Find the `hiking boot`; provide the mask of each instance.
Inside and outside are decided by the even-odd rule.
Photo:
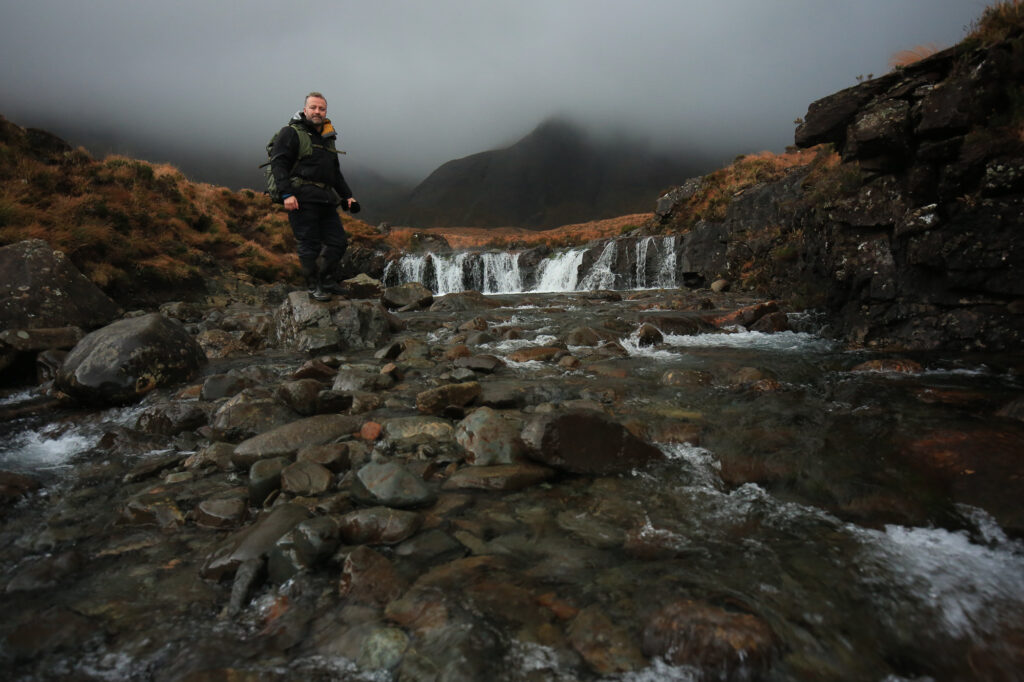
[[[332,297],[331,293],[325,291],[323,287],[317,285],[312,292],[311,295],[315,300],[323,302],[330,301]]]
[[[340,295],[344,294],[344,290],[336,281],[330,280],[325,280],[321,285],[322,290],[328,293],[333,294]]]

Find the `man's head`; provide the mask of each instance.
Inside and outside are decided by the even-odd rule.
[[[326,100],[322,94],[316,91],[309,93],[306,97],[303,112],[307,120],[316,125],[322,125],[326,118],[327,105]]]

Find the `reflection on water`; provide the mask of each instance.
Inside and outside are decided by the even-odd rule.
[[[423,608],[446,608],[445,637],[479,636],[488,646],[455,650],[497,680],[693,681],[711,679],[707,672],[652,656],[643,670],[602,675],[588,671],[566,642],[567,624],[536,605],[554,597],[570,612],[596,607],[618,626],[640,638],[655,611],[682,599],[758,618],[775,637],[770,667],[733,670],[729,679],[821,680],[1014,679],[1024,625],[1024,545],[1019,539],[1019,500],[1008,500],[999,473],[986,480],[985,463],[1012,454],[1022,427],[992,415],[1023,390],[1013,363],[998,358],[924,357],[925,372],[910,374],[852,371],[868,354],[849,352],[806,331],[771,333],[666,334],[661,344],[642,347],[635,334],[620,334],[617,348],[569,347],[583,364],[574,370],[543,362],[511,363],[511,370],[482,380],[510,381],[535,403],[582,399],[598,404],[657,444],[666,460],[615,478],[568,477],[517,492],[472,494],[433,522],[476,556],[496,557],[493,570],[468,575],[448,594],[438,586]],[[396,680],[398,673],[360,669],[357,652],[325,652],[318,639],[344,615],[366,618],[358,627],[396,627],[378,611],[356,609],[337,594],[337,563],[288,584],[263,587],[239,624],[216,620],[230,586],[203,586],[193,564],[175,573],[183,560],[197,562],[218,535],[187,525],[175,533],[147,530],[89,550],[102,568],[81,568],[68,601],[77,608],[124,625],[104,648],[53,662],[51,668],[87,679],[143,678],[171,662],[209,659],[274,679]],[[90,416],[89,425],[18,422],[0,441],[0,468],[33,471],[69,468],[112,426],[131,429],[139,407]],[[521,338],[482,343],[474,351],[506,357],[520,348],[558,343],[568,330],[602,317],[617,323],[630,303],[563,299],[501,309],[503,326],[520,327]],[[47,510],[23,536],[69,537],[72,512]],[[109,506],[108,489],[91,481],[78,493],[98,510]],[[391,546],[378,548],[413,580],[428,569],[405,562]],[[295,632],[266,634],[277,610],[293,616]],[[430,344],[452,344],[454,329],[433,325]],[[935,461],[961,468],[945,479],[935,473]],[[233,489],[245,486],[243,476],[226,474]],[[26,608],[39,608],[32,595],[18,595]],[[196,501],[181,493],[183,508]],[[83,532],[75,547],[92,541]]]

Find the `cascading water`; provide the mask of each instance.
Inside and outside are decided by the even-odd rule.
[[[521,265],[522,252],[463,252],[452,254],[409,254],[389,263],[385,271],[384,282],[389,285],[418,281],[440,295],[472,289],[489,294],[503,294],[533,292],[560,292],[609,289],[677,288],[680,284],[677,270],[679,245],[676,236],[639,238],[631,250],[618,240],[609,240],[602,245],[576,248],[553,252],[534,266]],[[596,251],[599,246],[601,251],[587,263],[587,255]]]

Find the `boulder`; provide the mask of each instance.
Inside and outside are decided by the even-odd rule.
[[[0,247],[0,329],[28,329],[73,326],[91,329],[110,323],[121,314],[119,306],[79,271],[62,252],[54,251],[44,240],[28,240]]]
[[[397,462],[371,462],[359,469],[353,482],[353,497],[363,503],[399,508],[408,508],[427,505],[436,500],[436,495],[421,479]]]
[[[68,353],[54,381],[58,388],[86,403],[103,404],[122,404],[135,401],[153,389],[189,380],[196,376],[206,360],[201,348],[180,323],[155,313],[118,321],[88,334]]]
[[[527,456],[545,465],[572,473],[598,475],[612,475],[626,472],[662,458],[661,451],[636,437],[623,426],[598,411],[579,410],[575,411],[563,411],[537,415],[524,428],[521,436],[528,448]]]
[[[288,503],[280,505],[261,517],[253,524],[229,537],[208,556],[201,570],[201,575],[205,578],[216,580],[232,576],[243,562],[266,557],[279,539],[301,522],[308,518],[309,512],[303,507],[297,504]]]
[[[381,296],[380,302],[389,309],[405,308],[410,309],[428,308],[433,301],[433,293],[426,287],[416,281],[400,285],[387,288]]]
[[[449,384],[424,391],[419,393],[416,398],[416,406],[419,411],[426,414],[439,414],[449,406],[464,407],[470,404],[480,396],[481,392],[480,384],[476,382],[467,382],[456,384]]]
[[[461,421],[455,428],[455,440],[467,451],[466,462],[476,466],[486,466],[498,464],[511,464],[522,460],[525,455],[525,446],[519,436],[523,426],[522,419],[505,417],[500,413],[488,407],[481,407]]]
[[[382,544],[391,545],[400,543],[414,535],[423,524],[423,516],[416,512],[379,506],[352,511],[346,514],[340,519],[341,536],[347,544]]]
[[[318,415],[288,423],[243,441],[236,448],[233,456],[235,460],[258,459],[277,456],[294,457],[298,451],[308,446],[328,444],[358,431],[363,421],[361,418],[341,415]]]
[[[275,312],[272,339],[277,346],[315,354],[352,348],[359,349],[374,348],[387,339],[394,325],[389,314],[378,302],[337,300],[327,303],[316,302],[304,291],[291,292],[285,301]]]
[[[700,670],[713,679],[728,680],[760,679],[768,670],[775,648],[773,631],[765,622],[752,614],[723,609],[706,603],[683,600],[668,605],[661,609],[651,618],[643,632],[643,652],[649,656],[663,657],[670,665],[691,666]]]

